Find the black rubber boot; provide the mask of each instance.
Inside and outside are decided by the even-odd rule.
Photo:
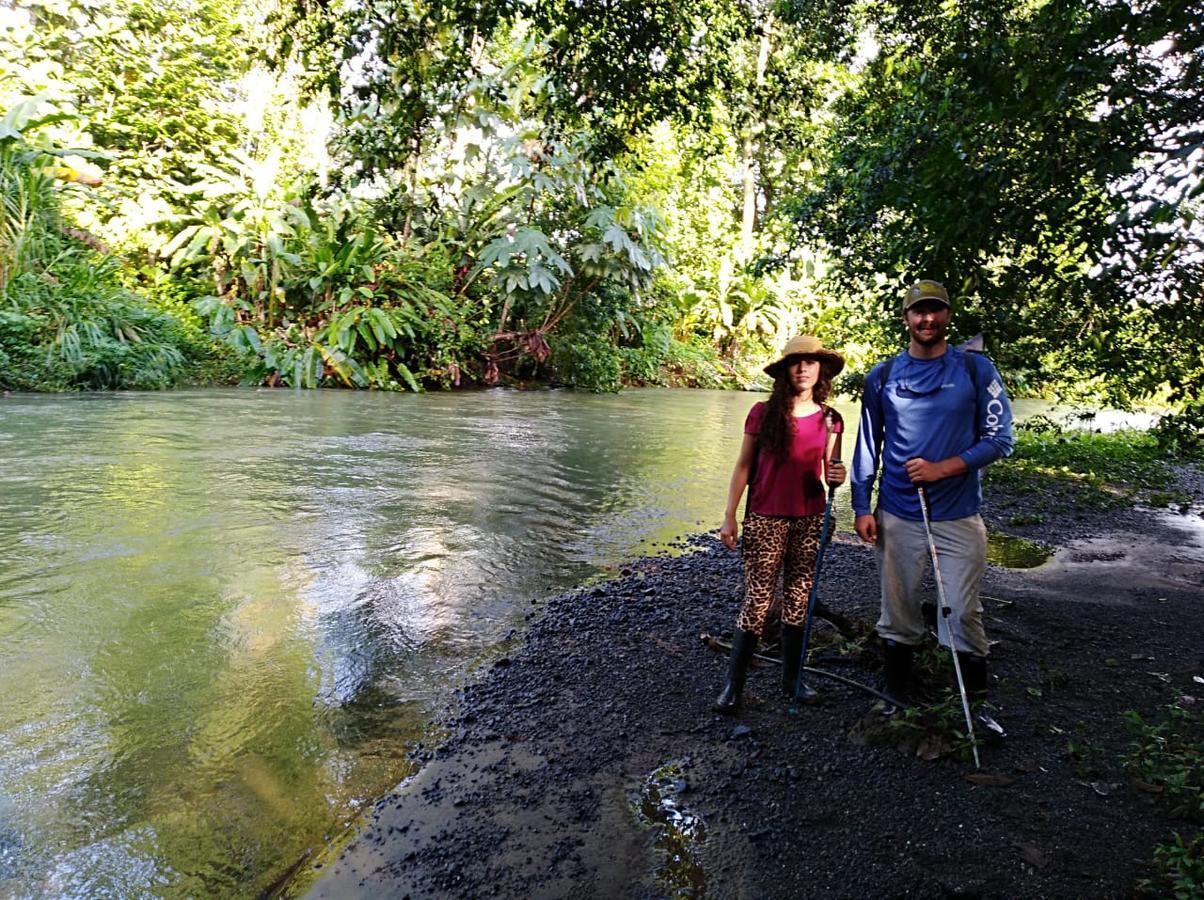
[[[987,658],[966,652],[957,653],[968,701],[977,707],[976,719],[981,727],[980,732],[986,739],[1003,739],[1006,735],[1005,729],[997,720],[987,713],[984,703],[987,695],[988,679]]]
[[[957,652],[958,659],[968,699],[972,704],[986,700],[988,682],[987,665],[987,658],[968,652]]]
[[[736,629],[733,636],[727,681],[721,693],[714,704],[714,710],[720,713],[729,714],[739,710],[747,671],[756,647],[758,636],[752,632]]]
[[[938,633],[937,616],[937,604],[926,601],[921,603],[921,613],[926,629],[935,635]]]
[[[886,639],[882,642],[884,646],[884,669],[885,693],[895,699],[900,707],[907,705],[909,698],[909,688],[910,673],[915,650],[913,646]]]
[[[801,656],[804,631],[804,626],[790,625],[784,623],[781,627],[782,692],[786,699],[810,706],[820,702],[821,695],[804,680],[799,680],[800,667],[803,663]],[[796,697],[796,684],[799,691]]]

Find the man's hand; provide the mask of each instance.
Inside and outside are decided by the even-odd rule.
[[[738,530],[738,526],[734,515],[726,516],[720,531],[720,538],[724,545],[730,549],[734,550],[737,544]]]
[[[904,465],[905,472],[913,484],[924,484],[937,482],[953,473],[947,471],[944,462],[931,462],[919,457],[915,457],[907,461]]]
[[[868,543],[875,543],[877,535],[877,527],[875,517],[871,514],[856,516],[854,524],[856,532],[861,539]]]

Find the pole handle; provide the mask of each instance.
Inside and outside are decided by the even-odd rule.
[[[841,459],[835,455],[827,463],[828,466],[835,464],[841,464]],[[839,485],[831,484],[830,481],[828,485],[830,496],[834,493],[836,489]]]

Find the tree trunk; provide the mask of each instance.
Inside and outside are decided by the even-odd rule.
[[[741,227],[740,258],[746,262],[752,258],[755,248],[755,230],[757,218],[757,199],[756,160],[757,142],[755,136],[759,123],[754,120],[747,123],[743,144],[743,203]],[[760,31],[760,39],[755,84],[758,89],[764,86],[770,50],[773,19],[769,16]]]

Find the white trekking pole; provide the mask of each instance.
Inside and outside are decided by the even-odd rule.
[[[957,682],[976,769],[980,768],[979,756],[969,703],[948,617],[953,613],[947,602],[936,548],[931,527],[928,503],[925,489],[922,484],[917,486],[925,529],[933,564],[940,611],[938,622],[944,621],[946,635],[953,662]],[[938,623],[938,641],[940,629]]]

